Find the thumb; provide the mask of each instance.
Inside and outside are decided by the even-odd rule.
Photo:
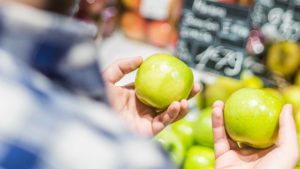
[[[121,59],[117,61],[104,70],[102,76],[103,74],[103,77],[106,82],[115,83],[122,79],[125,75],[135,70],[140,66],[143,61],[142,57],[130,57],[132,58]]]
[[[279,145],[280,147],[284,147],[290,150],[298,151],[298,147],[297,134],[295,124],[293,117],[293,113],[292,106],[289,104],[288,104],[284,106],[281,113],[279,123]]]

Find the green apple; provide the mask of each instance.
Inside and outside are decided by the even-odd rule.
[[[215,101],[219,100],[226,101],[232,93],[239,89],[243,87],[243,84],[238,80],[222,76],[221,76],[217,78],[217,80],[212,84],[208,84],[205,89],[204,94],[205,102],[207,107],[208,107],[212,106]]]
[[[200,145],[207,146],[212,148],[213,146],[213,141],[212,122],[212,117],[211,119],[212,114],[212,110],[211,108],[207,108],[202,111],[201,111],[199,116],[194,125],[195,141]]]
[[[298,135],[300,132],[300,109],[296,110],[294,110],[294,117],[297,130]]]
[[[289,86],[283,90],[283,95],[287,103],[289,103],[293,105],[293,109],[296,110],[296,109],[300,109],[300,86]]]
[[[184,163],[184,169],[213,169],[214,167],[215,160],[214,151],[211,149],[206,147],[198,146],[195,146],[191,147],[187,154],[187,157],[185,162]]]
[[[200,93],[196,94],[194,98],[195,98],[196,105],[198,109],[199,110],[203,109],[205,105],[205,101],[203,92],[198,92]]]
[[[187,149],[193,144],[194,140],[194,136],[193,121],[188,120],[188,119],[185,118],[178,121],[171,125],[171,128],[181,140],[183,143],[186,149]]]
[[[284,42],[282,42],[272,45],[268,51],[266,62],[266,64],[270,71],[280,75],[283,76],[289,76],[294,74],[297,70],[300,64],[300,58],[299,53],[300,55],[298,44],[294,42],[288,41]]]
[[[227,101],[225,105],[224,117],[225,127],[227,132],[230,137],[240,145],[247,145],[256,148],[265,148],[269,147],[274,144],[277,138],[278,132],[278,122],[280,114],[282,108],[284,103],[279,99],[268,93],[260,89],[245,88],[239,90],[232,95]]]
[[[136,95],[140,101],[147,105],[151,106],[160,110],[167,108],[173,101],[179,101],[188,97],[192,89],[193,83],[193,74],[190,68],[183,62],[177,58],[171,55],[167,54],[155,54],[146,59],[141,65],[137,73],[135,81],[135,87]]]
[[[273,88],[263,88],[263,90],[276,97],[281,100],[283,101],[281,102],[285,102],[284,96],[280,93],[280,91]]]
[[[240,81],[232,78],[221,76],[216,80],[216,83],[225,88],[225,90],[227,90],[230,95],[234,92],[242,88],[243,88],[243,83]]]
[[[205,98],[205,105],[208,107],[212,106],[215,101],[219,100],[226,101],[230,95],[226,89],[222,86],[217,84],[211,84],[207,85],[204,92]]]
[[[167,151],[170,156],[171,160],[177,165],[180,166],[182,163],[184,159],[186,151],[183,143],[180,138],[176,135],[174,131],[169,129],[166,129],[162,131],[157,135],[156,135],[154,139],[162,146],[165,151]]]
[[[262,88],[264,85],[263,81],[257,76],[250,72],[246,71],[244,72],[243,72],[241,76],[241,80],[244,86],[244,87],[249,88]]]
[[[295,85],[300,86],[300,70],[299,70],[295,78]]]

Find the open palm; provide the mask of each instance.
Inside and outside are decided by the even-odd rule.
[[[137,69],[144,60],[140,57],[135,57],[119,60],[111,65],[103,72],[103,76],[107,86],[108,91],[108,95],[113,108],[129,125],[132,129],[145,136],[152,136],[156,134],[166,127],[167,125],[180,119],[184,117],[188,111],[188,104],[187,100],[176,101],[171,104],[166,110],[158,114],[155,109],[140,102],[135,95],[134,84],[130,84],[125,86],[116,86],[115,83],[122,79],[125,75]],[[200,87],[198,84],[194,84],[190,97],[194,96],[200,89]]]
[[[213,107],[213,129],[215,150],[216,164],[216,169],[294,169],[296,165],[298,158],[298,150],[297,135],[295,126],[292,114],[292,109],[291,105],[287,105],[284,107],[280,116],[279,126],[279,139],[273,147],[267,149],[261,150],[251,148],[247,147],[239,148],[226,134],[224,124],[223,115],[224,103],[218,100]]]

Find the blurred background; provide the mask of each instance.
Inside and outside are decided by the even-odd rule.
[[[75,14],[73,17],[94,30],[94,40],[97,44],[99,61],[103,69],[116,60],[124,57],[141,56],[145,58],[155,53],[171,53],[187,63],[193,69],[196,81],[202,84],[203,90],[196,98],[190,101],[190,113],[183,119],[172,125],[159,134],[156,138],[169,153],[175,164],[181,168],[190,169],[200,168],[209,169],[214,167],[213,142],[211,124],[211,107],[214,101],[219,100],[225,101],[233,92],[243,87],[262,88],[288,103],[292,103],[294,108],[294,114],[298,130],[300,132],[300,0],[185,0],[80,0],[80,5],[73,8]],[[135,71],[118,83],[122,85],[134,81]],[[58,8],[61,4],[53,5]]]
[[[95,22],[100,25],[101,34],[100,57],[104,66],[121,57],[134,56],[141,56],[146,57],[154,53],[163,52],[171,53],[183,60],[192,67],[197,81],[204,86],[203,91],[194,99],[190,101],[191,112],[182,120],[174,124],[159,134],[156,138],[170,154],[175,164],[181,168],[190,169],[201,168],[206,169],[213,168],[214,161],[213,150],[213,141],[211,125],[211,107],[214,101],[219,99],[224,101],[234,92],[242,87],[262,88],[288,103],[292,103],[294,107],[294,114],[298,130],[300,131],[300,21],[300,1],[274,0],[269,1],[259,0],[171,0],[121,0],[112,3],[103,8],[102,19]],[[134,72],[120,83],[124,84],[134,79]]]

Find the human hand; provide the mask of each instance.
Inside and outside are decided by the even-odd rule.
[[[270,148],[261,150],[250,148],[238,148],[236,144],[226,135],[224,124],[223,115],[224,103],[218,100],[213,106],[213,116],[212,120],[213,126],[214,144],[216,161],[215,166],[216,169],[294,169],[297,163],[299,157],[297,137],[296,129],[292,113],[292,105],[285,105],[281,113],[279,123],[279,131],[278,140],[275,145]]]
[[[104,70],[103,75],[108,91],[108,96],[111,104],[113,108],[129,125],[129,127],[136,131],[140,134],[146,136],[152,136],[158,133],[163,129],[169,124],[178,120],[182,118],[187,114],[188,110],[188,103],[186,99],[180,101],[176,101],[171,104],[166,110],[158,114],[155,109],[144,104],[137,99],[134,88],[134,84],[130,84],[125,86],[116,86],[115,83],[122,79],[125,75],[135,70],[140,66],[143,61],[142,57],[132,57],[134,58],[121,59],[114,63]],[[200,88],[199,84],[194,84],[191,92],[189,98],[193,97],[197,93],[199,92]]]

